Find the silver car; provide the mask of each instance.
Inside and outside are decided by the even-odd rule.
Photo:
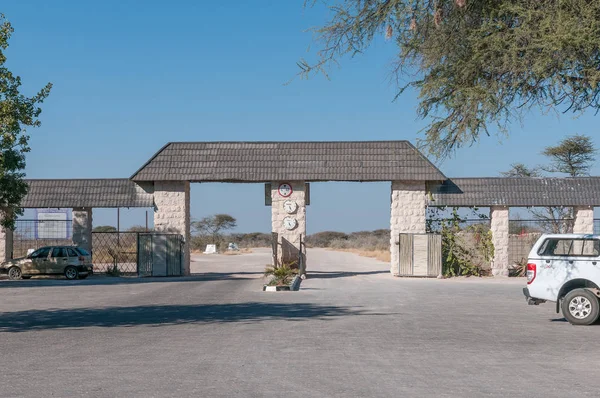
[[[47,246],[38,249],[25,257],[11,260],[5,262],[0,265],[0,273],[8,274],[10,280],[22,279],[28,279],[36,275],[64,275],[68,280],[83,279],[93,273],[93,268],[91,254],[84,249],[76,246]]]

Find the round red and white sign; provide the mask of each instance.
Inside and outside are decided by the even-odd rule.
[[[289,197],[292,193],[293,191],[291,185],[288,183],[281,183],[278,188],[278,192],[280,196],[285,197]]]

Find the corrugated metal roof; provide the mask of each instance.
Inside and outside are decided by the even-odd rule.
[[[135,181],[182,180],[186,181],[261,182],[289,180],[318,181],[384,181],[401,180],[442,181],[447,178],[408,141],[368,141],[366,142],[209,142],[169,143],[158,152],[139,170],[131,178]]]
[[[428,188],[431,193],[428,206],[519,206],[523,207],[552,206],[600,206],[600,177],[554,178],[524,178],[516,177],[500,178],[456,178],[450,179],[441,184],[428,183]]]
[[[30,189],[21,204],[21,208],[62,208],[85,207],[103,208],[126,207],[153,207],[152,185],[143,187],[128,179],[34,179],[26,180]]]

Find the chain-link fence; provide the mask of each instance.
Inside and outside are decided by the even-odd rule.
[[[62,245],[72,245],[72,220],[17,220],[15,224],[15,228],[13,232],[13,248],[12,257],[15,258],[25,257],[30,249],[35,250],[43,246]]]
[[[94,272],[104,273],[113,270],[117,270],[122,274],[137,274],[137,247],[139,236],[139,232],[92,232],[92,255],[94,266]]]
[[[138,232],[92,232],[92,259],[95,272],[102,273],[116,269],[122,274],[137,274],[137,252]],[[30,249],[35,250],[44,246],[67,245],[73,245],[72,236],[72,220],[17,220],[13,234],[13,258],[25,257]]]

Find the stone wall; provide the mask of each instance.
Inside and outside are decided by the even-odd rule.
[[[9,229],[3,228],[5,227],[0,227],[0,262],[8,261],[8,260],[12,259],[13,243],[13,231]]]
[[[398,242],[400,233],[426,233],[426,200],[425,183],[421,181],[393,181],[391,184],[391,234],[390,244],[391,256],[390,272],[396,277],[399,273],[399,251]]]
[[[490,213],[492,238],[492,242],[494,246],[494,255],[491,266],[493,276],[509,276],[509,207],[490,207]]]
[[[73,232],[72,239],[74,245],[79,246],[90,252],[92,251],[92,212],[92,208],[73,208],[72,217]]]
[[[575,207],[574,209],[575,221],[574,219],[573,233],[588,234],[594,234],[594,211],[593,207]]]
[[[305,181],[273,181],[271,185],[272,230],[273,232],[278,234],[278,261],[280,265],[283,262],[293,262],[298,260],[300,244],[300,239],[305,240],[306,236],[306,212]],[[287,197],[282,196],[279,191],[280,183],[290,184],[292,190],[291,194]],[[294,218],[298,224],[292,229],[287,229],[284,224],[286,217]],[[296,208],[293,212],[289,213],[285,210],[284,205],[287,200],[296,203]],[[306,255],[305,246],[302,253],[306,266]]]
[[[190,183],[186,181],[155,181],[154,186],[154,202],[155,206],[154,215],[154,227],[156,231],[168,232],[181,234],[185,238],[184,253],[184,275],[190,275],[190,240],[191,236],[190,227]]]

